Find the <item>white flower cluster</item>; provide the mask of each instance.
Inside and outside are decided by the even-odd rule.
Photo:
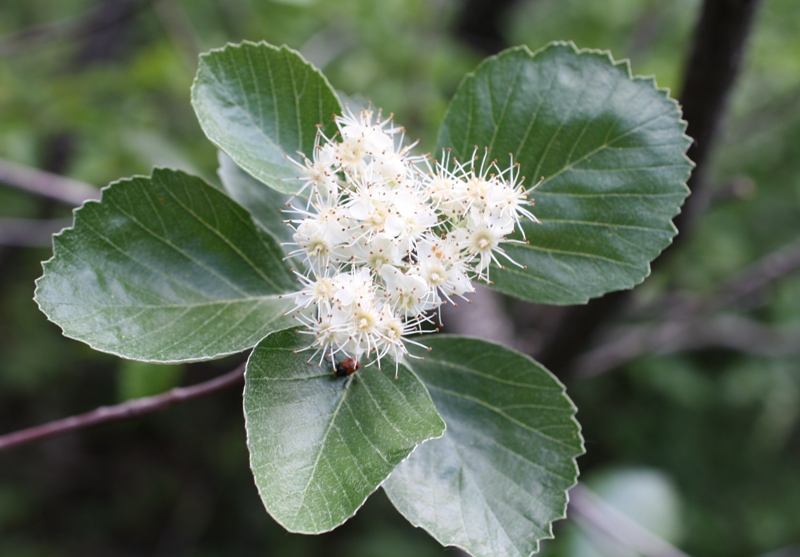
[[[305,207],[290,206],[294,217],[286,221],[294,230],[291,257],[304,261],[304,273],[295,271],[303,287],[295,296],[294,315],[316,339],[311,347],[321,354],[319,364],[327,357],[335,368],[335,358],[355,358],[356,363],[365,354],[379,364],[387,354],[398,364],[408,352],[406,343],[420,344],[407,336],[423,332],[423,323],[432,321],[432,312],[446,301],[475,291],[470,278],[489,280],[489,265],[493,261],[499,265],[498,253],[516,265],[500,247],[508,235],[518,228],[521,217],[538,222],[529,210],[528,191],[522,187],[517,164],[501,171],[495,161],[487,164],[486,155],[476,168],[477,157],[464,163],[450,161],[447,153],[432,168],[426,156],[410,156],[411,145],[403,147],[403,129],[394,126],[391,117],[383,120],[370,109],[355,115],[349,111],[335,119],[339,131],[332,139],[318,132],[312,159],[303,156],[303,187],[297,196],[306,199]]]

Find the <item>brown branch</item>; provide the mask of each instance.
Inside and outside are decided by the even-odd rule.
[[[0,217],[0,245],[23,247],[46,247],[51,245],[52,235],[64,228],[71,225],[73,219],[23,219]]]
[[[571,370],[577,378],[591,377],[611,370],[647,353],[662,354],[713,347],[720,347],[760,356],[780,356],[800,354],[797,331],[784,330],[733,315],[713,315],[745,298],[758,294],[782,278],[800,270],[800,236],[794,241],[767,255],[720,284],[701,300],[674,293],[668,294],[636,312],[635,317],[666,317],[664,322],[616,328],[599,340],[596,345],[576,359]]]
[[[463,42],[478,50],[488,54],[495,54],[507,47],[507,42],[504,36],[505,18],[518,2],[518,0],[465,0],[462,4],[456,19],[454,30],[455,35]]]
[[[0,36],[0,58],[13,56],[29,52],[35,49],[60,42],[77,40],[87,35],[102,32],[132,16],[148,4],[148,0],[141,1],[131,10],[108,13],[103,3],[74,18],[65,19],[30,27],[8,35]]]
[[[658,536],[612,506],[583,486],[579,484],[571,489],[569,509],[573,513],[573,517],[578,524],[583,527],[589,526],[599,531],[620,544],[631,549],[637,554],[646,557],[689,557],[688,555],[662,538]]]
[[[233,371],[205,382],[186,387],[178,387],[159,395],[130,400],[113,406],[104,406],[89,412],[0,436],[0,451],[57,436],[103,423],[130,419],[156,412],[162,411],[174,404],[209,395],[241,383],[244,376],[245,364],[242,364]]]
[[[768,254],[732,276],[718,285],[701,300],[682,292],[669,292],[631,312],[630,316],[639,319],[662,317],[666,315],[668,319],[687,318],[698,315],[717,312],[738,302],[744,298],[756,296],[784,277],[800,270],[800,235],[795,240]]]
[[[83,15],[75,18],[57,21],[24,29],[13,34],[0,36],[0,57],[8,57],[52,43],[76,38],[83,33],[89,16]]]
[[[196,69],[199,55],[202,50],[197,32],[182,5],[176,0],[153,0],[152,5],[156,15],[171,41],[187,67],[193,75]]]
[[[676,319],[657,324],[631,327],[615,339],[608,340],[596,348],[585,353],[574,363],[574,378],[588,378],[607,372],[646,354],[665,354],[709,348],[723,348],[757,356],[771,357],[800,355],[800,332],[796,329],[779,329],[748,319],[732,315],[726,315],[713,318],[699,318],[692,316],[686,319]]]
[[[674,221],[676,226],[682,233],[668,250],[685,241],[687,230],[694,225],[699,215],[705,211],[710,195],[706,177],[708,166],[706,162],[710,157],[720,130],[723,126],[728,100],[743,62],[745,48],[760,0],[705,0],[695,34],[692,50],[688,60],[683,90],[680,96],[684,118],[688,123],[687,134],[695,140],[687,154],[696,167],[688,183],[692,193],[682,212]]]
[[[91,185],[55,174],[28,167],[0,158],[0,182],[42,196],[54,199],[72,205],[79,205],[88,199],[100,199],[100,191]]]
[[[734,275],[719,286],[708,302],[704,304],[704,309],[708,311],[715,311],[732,304],[741,299],[763,290],[778,280],[800,269],[800,236],[791,243],[767,255],[745,269]]]

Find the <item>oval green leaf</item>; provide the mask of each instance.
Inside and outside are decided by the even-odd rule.
[[[268,512],[289,531],[313,534],[329,531],[349,519],[399,463],[422,442],[442,435],[446,426],[436,411],[428,393],[414,373],[401,366],[399,380],[394,380],[394,366],[382,370],[374,366],[363,368],[347,378],[336,377],[328,365],[306,364],[311,352],[298,352],[309,344],[309,337],[290,329],[268,335],[253,351],[247,364],[244,406],[251,465],[259,492]]]
[[[54,237],[54,257],[44,264],[44,274],[37,282],[36,301],[49,319],[60,326],[66,336],[85,342],[98,350],[141,361],[174,362],[211,359],[250,348],[272,331],[292,326],[292,321],[283,315],[292,305],[278,295],[296,289],[296,283],[282,259],[283,255],[275,240],[255,224],[248,213],[228,197],[200,179],[178,171],[157,169],[151,177],[137,177],[116,182],[104,189],[101,201],[90,201],[75,212],[75,224]]]
[[[538,550],[539,540],[552,537],[551,522],[565,516],[568,490],[576,483],[578,472],[575,458],[584,452],[579,426],[574,417],[575,408],[566,395],[563,385],[548,371],[526,356],[496,344],[472,338],[432,335],[425,340],[432,349],[423,360],[411,360],[410,366],[424,382],[447,425],[447,432],[440,438],[422,445],[392,473],[384,488],[395,506],[414,525],[425,529],[442,544],[461,547],[475,557],[514,556],[526,557]]]
[[[197,75],[191,91],[192,103],[201,126],[208,138],[234,160],[236,164],[253,176],[276,190],[286,193],[295,193],[301,184],[297,179],[299,168],[287,159],[287,155],[299,161],[298,150],[311,158],[318,124],[330,138],[336,131],[333,115],[342,111],[339,100],[324,76],[297,53],[285,46],[278,48],[265,43],[244,42],[238,45],[230,45],[201,55]]]
[[[543,176],[544,181],[532,194],[536,204],[533,211],[543,225],[525,224],[525,235],[530,244],[504,244],[507,254],[526,269],[509,264],[490,272],[496,290],[534,302],[557,304],[578,304],[610,291],[631,288],[649,275],[649,263],[669,244],[676,231],[671,221],[689,192],[685,184],[693,164],[684,155],[691,141],[685,134],[679,105],[650,78],[632,78],[627,62],[614,62],[607,52],[577,50],[573,44],[555,43],[533,54],[526,47],[514,48],[486,60],[461,83],[450,105],[438,137],[439,148],[452,148],[452,154],[460,161],[470,160],[477,145],[482,158],[484,146],[503,169],[512,153],[529,188]]]

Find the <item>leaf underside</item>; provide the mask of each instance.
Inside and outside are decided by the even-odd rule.
[[[75,213],[75,225],[54,237],[54,257],[44,264],[45,273],[37,282],[36,301],[47,316],[62,328],[66,336],[83,341],[96,349],[132,359],[157,362],[173,362],[211,359],[250,348],[268,333],[293,325],[283,314],[292,306],[278,296],[297,287],[282,258],[283,254],[273,237],[255,225],[248,213],[228,197],[200,179],[174,170],[156,169],[151,177],[137,177],[117,182],[104,189],[102,200],[88,202]]]
[[[267,186],[238,167],[233,160],[220,150],[218,154],[219,165],[218,174],[225,190],[228,195],[249,211],[256,222],[271,233],[279,242],[286,243],[293,241],[293,229],[284,222],[288,217],[280,212],[294,196],[282,193]]]
[[[401,366],[399,380],[394,379],[394,366],[382,370],[373,365],[362,369],[347,378],[336,377],[329,362],[307,364],[312,352],[302,351],[310,342],[309,337],[291,329],[268,335],[253,351],[247,365],[244,405],[252,470],[262,499],[267,510],[279,523],[292,532],[319,533],[331,530],[351,517],[369,496],[404,458],[422,442],[441,435],[445,427],[427,391],[414,373]]]
[[[657,89],[652,78],[631,78],[627,63],[615,63],[607,52],[579,51],[572,44],[554,43],[534,54],[524,47],[512,49],[486,60],[459,85],[438,135],[439,149],[448,148],[459,161],[469,161],[478,145],[478,165],[488,147],[487,161],[497,160],[501,168],[507,167],[512,153],[529,188],[543,176],[544,182],[531,194],[541,226],[528,222],[523,229],[530,244],[504,244],[507,254],[526,270],[499,256],[505,269],[491,269],[492,287],[507,294],[530,301],[555,304],[579,304],[610,291],[631,288],[649,275],[649,263],[669,244],[676,231],[671,222],[688,193],[685,184],[693,164],[684,156],[691,140],[685,135],[679,107],[666,91]]]
[[[423,444],[391,474],[383,486],[394,505],[413,524],[424,528],[442,544],[461,547],[475,557],[491,557],[502,555],[526,557],[538,550],[539,540],[552,537],[551,522],[565,516],[568,489],[575,484],[578,473],[575,458],[584,452],[579,427],[574,418],[575,409],[558,380],[544,368],[526,356],[492,343],[476,339],[432,334],[425,341],[432,349],[423,360],[412,360],[410,366],[427,387],[439,412],[447,424],[447,430],[441,438]]]

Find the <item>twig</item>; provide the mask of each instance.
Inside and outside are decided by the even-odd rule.
[[[507,47],[507,42],[504,36],[505,18],[518,2],[518,0],[466,0],[457,14],[454,29],[456,36],[470,46],[487,54],[495,54]]]
[[[709,302],[703,304],[705,311],[715,311],[732,304],[744,297],[751,295],[767,287],[776,281],[800,269],[800,236],[791,243],[767,255],[721,284],[716,290]]]
[[[664,252],[670,252],[687,240],[686,231],[692,227],[705,210],[711,194],[707,182],[708,167],[706,163],[712,153],[727,110],[727,104],[742,65],[752,26],[762,0],[705,0],[695,32],[692,49],[688,59],[683,90],[680,96],[684,119],[688,122],[687,134],[695,140],[686,154],[697,165],[687,184],[692,192],[681,213],[674,220],[675,226],[682,232]]]
[[[0,58],[14,56],[22,53],[26,53],[49,44],[78,39],[86,35],[103,31],[125,19],[132,16],[140,9],[147,5],[147,0],[138,4],[133,11],[124,11],[107,17],[104,13],[104,6],[99,5],[74,18],[61,20],[27,28],[9,35],[0,36]]]
[[[732,276],[718,285],[709,293],[704,295],[701,301],[680,292],[670,292],[647,304],[632,311],[629,317],[644,318],[667,315],[672,319],[687,318],[701,313],[708,314],[721,310],[736,303],[743,298],[756,295],[776,282],[800,269],[800,235],[795,240],[768,254]]]
[[[179,53],[184,63],[193,74],[197,66],[198,56],[201,51],[200,41],[197,33],[188,15],[180,3],[175,0],[153,0],[152,5],[156,15],[164,28],[168,36]]]
[[[82,182],[25,166],[0,158],[0,182],[33,193],[73,205],[79,205],[88,199],[100,199],[100,191],[94,187]]]
[[[773,551],[761,555],[758,557],[800,557],[800,545],[792,545]]]
[[[242,364],[233,371],[205,382],[187,387],[178,387],[159,395],[130,400],[117,405],[100,407],[90,412],[70,417],[0,436],[0,451],[104,423],[129,419],[164,410],[173,404],[212,394],[241,383],[244,375],[245,364]]]
[[[734,315],[711,316],[747,296],[751,296],[768,287],[780,279],[800,269],[800,236],[794,241],[767,255],[722,283],[702,300],[686,299],[674,294],[667,295],[637,312],[636,317],[668,315],[663,323],[618,328],[599,340],[595,347],[583,353],[572,366],[571,370],[576,378],[588,378],[607,372],[647,353],[663,354],[710,347],[721,347],[756,355],[771,356],[800,354],[800,333],[796,331],[784,331]]]
[[[58,21],[28,28],[10,35],[0,36],[0,57],[8,57],[24,51],[28,51],[50,43],[73,38],[83,33],[87,22],[93,14],[94,9],[90,14],[85,14],[76,18]]]
[[[607,372],[645,354],[666,354],[712,347],[721,347],[753,355],[772,357],[792,355],[800,355],[800,330],[781,331],[745,318],[732,315],[725,315],[713,318],[700,318],[695,315],[684,319],[674,319],[655,325],[634,326],[615,339],[607,341],[580,356],[574,367],[574,377],[579,378],[588,378]]]
[[[621,544],[630,548],[645,557],[689,557],[687,554],[645,528],[597,496],[579,483],[570,492],[570,499],[569,510],[575,513],[574,517],[579,524],[590,525]]]
[[[745,200],[753,197],[756,193],[757,185],[753,179],[745,175],[741,175],[733,178],[712,188],[709,201],[710,206],[718,205],[729,201],[740,200]]]
[[[71,219],[53,219],[49,220],[8,218],[0,217],[0,245],[23,247],[45,247],[50,245],[52,235],[71,224]]]

